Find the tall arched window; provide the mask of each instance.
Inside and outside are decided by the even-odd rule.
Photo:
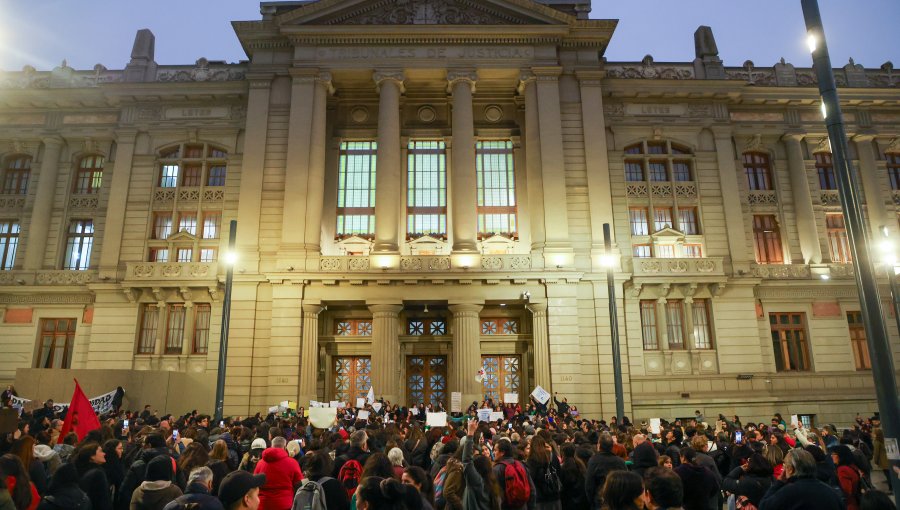
[[[6,158],[3,166],[4,172],[2,194],[17,194],[22,195],[26,194],[30,175],[32,159],[30,155],[17,155]]]
[[[79,163],[74,184],[74,193],[79,194],[95,194],[99,192],[102,182],[104,164],[105,160],[103,156],[97,155],[90,155],[82,158]]]

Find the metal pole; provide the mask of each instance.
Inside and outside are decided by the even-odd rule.
[[[895,321],[897,324],[898,332],[900,332],[900,289],[898,289],[897,277],[893,264],[887,268],[887,269],[892,299]]]
[[[861,210],[859,196],[847,157],[847,142],[838,95],[817,0],[801,0],[802,9],[811,43],[813,62],[824,107],[825,121],[831,146],[839,193],[853,258],[862,316],[872,363],[872,372],[887,450],[897,452],[897,441],[900,436],[900,405],[895,378],[895,371],[873,264],[870,254],[869,239]],[[892,486],[896,501],[900,501],[900,482],[892,470],[889,475],[893,477]],[[893,466],[899,465],[898,459],[891,459]]]
[[[227,266],[224,299],[222,311],[222,322],[221,326],[217,381],[215,403],[215,422],[223,421],[224,396],[227,356],[231,301],[231,297],[234,267],[234,260],[226,260]],[[230,224],[228,248],[229,252],[227,256],[234,257],[237,226],[237,220],[231,220]]]
[[[620,348],[614,275],[615,265],[607,261],[607,278],[610,330],[610,334],[612,349],[616,406],[617,423],[622,423],[624,415],[624,403]],[[610,227],[610,223],[603,223],[603,230],[605,253],[607,257],[612,258]]]

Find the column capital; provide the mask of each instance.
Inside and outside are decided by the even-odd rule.
[[[294,83],[311,83],[318,80],[319,74],[320,74],[318,68],[307,68],[293,67],[288,69],[288,73],[292,78]]]
[[[380,94],[381,88],[381,84],[386,81],[390,81],[396,83],[399,88],[401,94],[405,92],[405,84],[404,86],[405,76],[403,70],[376,70],[373,74],[373,79],[376,85],[376,89]]]
[[[877,137],[876,133],[872,132],[865,132],[863,133],[859,133],[851,137],[852,141],[857,142],[870,142]]]
[[[368,304],[367,302],[367,307],[375,316],[390,317],[396,318],[396,317],[403,308],[402,303],[376,303]]]
[[[563,70],[563,67],[559,66],[542,66],[538,67],[532,67],[531,70],[538,81],[557,81]]]
[[[124,143],[133,144],[138,133],[138,130],[133,128],[123,128],[114,130],[114,139],[119,146]]]
[[[473,70],[450,70],[447,74],[448,85],[447,90],[448,93],[453,93],[454,86],[458,83],[465,83],[469,85],[471,93],[475,94],[477,75]]]
[[[46,136],[41,139],[42,143],[48,148],[52,148],[57,149],[61,147],[65,142],[65,141],[62,137],[54,135],[49,135],[51,136]]]
[[[794,142],[798,143],[802,141],[807,135],[805,132],[795,131],[784,133],[781,137],[783,141],[788,142]]]
[[[607,75],[606,71],[596,70],[579,70],[575,72],[576,77],[579,81],[582,87],[599,87],[602,85],[602,81]]]
[[[271,72],[250,72],[245,75],[245,77],[249,83],[250,89],[268,89],[271,85],[271,83],[275,76],[275,74]]]
[[[469,314],[478,314],[483,308],[483,303],[474,303],[471,302],[467,303],[462,303],[452,304],[447,307],[454,316],[461,316]]]
[[[316,78],[317,83],[321,84],[325,87],[328,94],[332,96],[335,92],[335,88],[332,81],[332,74],[329,72],[320,72]]]
[[[527,304],[526,307],[533,315],[539,316],[547,313],[548,305],[546,302],[533,302]]]
[[[305,303],[300,306],[305,314],[313,314],[317,315],[325,308],[319,303]]]
[[[517,87],[517,91],[519,95],[524,95],[526,87],[530,84],[535,82],[536,78],[535,74],[529,70],[524,70],[520,72],[519,81]]]

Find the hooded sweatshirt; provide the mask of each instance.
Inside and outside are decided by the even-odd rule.
[[[301,483],[303,476],[298,463],[281,448],[268,448],[263,451],[262,457],[255,469],[254,474],[266,474],[266,482],[260,489],[259,495],[260,503],[259,510],[281,510],[292,506],[295,490]]]
[[[130,510],[161,510],[170,502],[179,497],[183,494],[180,488],[169,481],[144,481],[133,494],[130,505]]]

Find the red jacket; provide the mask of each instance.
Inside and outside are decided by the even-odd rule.
[[[41,500],[41,497],[38,493],[33,483],[30,484],[31,488],[32,500],[29,506],[24,510],[35,510],[38,506]],[[7,488],[11,495],[14,490],[16,483],[15,477],[11,476],[6,476],[6,482]]]
[[[280,448],[268,448],[263,451],[262,457],[255,469],[254,474],[266,474],[266,483],[260,489],[259,495],[260,503],[259,510],[286,510],[291,508],[296,488],[300,485],[303,476],[297,461],[289,456],[285,450]]]

